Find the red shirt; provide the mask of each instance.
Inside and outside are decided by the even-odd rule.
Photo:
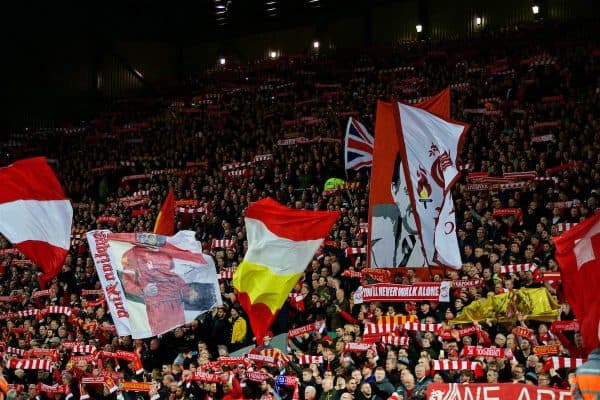
[[[185,323],[184,306],[182,299],[184,294],[188,287],[185,281],[172,270],[174,266],[173,259],[167,254],[136,246],[126,252],[123,256],[122,262],[124,271],[122,278],[123,288],[129,301],[144,304],[152,334],[156,335],[166,332],[174,327]]]

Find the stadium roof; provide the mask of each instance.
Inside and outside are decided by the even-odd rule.
[[[100,36],[106,39],[201,41],[275,30],[286,27],[310,24],[325,24],[333,20],[350,15],[362,15],[370,8],[376,5],[394,2],[390,0],[365,0],[359,1],[337,0],[202,0],[179,2],[156,1],[146,2],[125,0],[118,2],[38,3],[34,8],[29,4],[15,3],[8,23],[28,37],[34,37],[40,33],[59,36],[78,35]]]

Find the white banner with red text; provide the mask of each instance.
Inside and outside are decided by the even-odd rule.
[[[432,301],[449,302],[451,283],[448,281],[440,282],[418,283],[410,285],[391,284],[385,283],[370,285],[366,285],[362,287],[362,298],[363,302],[379,301],[384,302],[413,301]]]

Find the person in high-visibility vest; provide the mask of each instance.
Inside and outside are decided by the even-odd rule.
[[[600,347],[590,353],[586,362],[579,367],[576,372],[572,389],[573,395],[575,400],[596,400],[600,399]],[[600,337],[600,323],[599,325],[599,339]]]
[[[4,400],[6,399],[6,395],[9,389],[9,387],[8,383],[4,377],[0,373],[0,400]]]

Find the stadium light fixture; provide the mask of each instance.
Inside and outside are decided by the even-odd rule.
[[[534,15],[538,15],[540,10],[540,7],[536,4],[535,3],[532,7],[532,12]]]
[[[423,29],[423,26],[421,24],[417,24],[419,25],[416,25],[416,31],[417,33],[421,33]]]
[[[223,66],[224,65],[226,64],[226,59],[223,57],[222,56],[219,60],[219,64]]]
[[[320,46],[320,42],[318,40],[314,40],[316,41],[313,41],[312,45],[313,49],[318,50]]]

